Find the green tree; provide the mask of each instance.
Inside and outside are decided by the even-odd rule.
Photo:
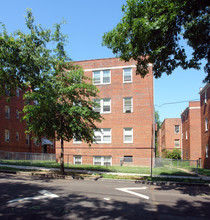
[[[94,129],[97,129],[95,122],[100,122],[102,118],[99,113],[95,112],[93,109],[96,105],[92,98],[97,97],[98,90],[95,86],[87,82],[89,80],[83,75],[83,70],[79,67],[69,64],[69,68],[58,73],[57,71],[56,76],[50,76],[40,87],[37,91],[31,92],[30,91],[26,93],[25,98],[30,101],[36,100],[37,105],[28,105],[24,107],[24,112],[25,114],[24,119],[30,122],[28,125],[28,132],[32,132],[35,136],[40,138],[44,136],[53,139],[59,140],[61,143],[61,163],[60,170],[63,175],[64,173],[64,162],[63,158],[64,152],[64,141],[71,141],[73,138],[81,140],[88,143],[92,143],[94,136]]]
[[[160,121],[159,112],[157,111],[155,111],[155,121],[157,128],[156,126],[155,137],[155,156],[158,157],[159,155],[158,149],[157,136],[158,131],[161,127],[162,122]]]
[[[205,59],[207,63],[204,69],[207,75],[204,81],[210,81],[209,58],[210,54],[209,49],[210,36],[209,35],[210,19],[209,10],[210,12],[209,1],[205,0],[127,0],[127,4],[122,7],[124,14],[121,20],[113,30],[103,35],[103,44],[109,48],[118,56],[123,60],[128,61],[132,58],[137,61],[137,73],[144,77],[148,71],[147,67],[149,62],[154,64],[154,75],[156,78],[161,77],[162,73],[171,74],[174,69],[180,66],[184,69],[191,68],[200,69],[200,60]],[[193,50],[192,56],[188,57],[185,50],[180,43],[181,38],[187,41],[187,43]]]
[[[102,118],[100,114],[94,111],[94,107],[97,105],[92,98],[96,98],[99,90],[92,84],[89,78],[85,77],[82,68],[73,64],[68,57],[64,47],[66,39],[66,36],[61,33],[61,24],[54,24],[55,31],[51,36],[51,40],[56,43],[56,47],[53,51],[53,55],[50,55],[50,69],[47,70],[42,80],[36,85],[36,89],[28,91],[25,95],[25,98],[32,104],[35,100],[36,105],[31,105],[29,104],[25,106],[23,112],[25,113],[24,120],[28,121],[28,133],[32,132],[34,136],[40,139],[44,136],[51,139],[55,139],[61,142],[61,153],[60,170],[63,175],[64,173],[64,141],[71,141],[73,138],[78,139],[90,144],[94,139],[94,130],[97,129],[95,122],[101,122]]]
[[[9,35],[4,25],[0,25],[0,83],[0,96],[5,95],[5,85],[12,95],[17,87],[22,88],[23,90],[27,89],[29,84],[32,90],[36,89],[39,84],[52,69],[52,65],[53,51],[48,48],[50,42],[51,44],[55,41],[51,36],[51,29],[43,29],[40,24],[38,26],[34,24],[34,18],[32,14],[31,10],[27,9],[26,26],[28,29],[27,35],[19,30]]]

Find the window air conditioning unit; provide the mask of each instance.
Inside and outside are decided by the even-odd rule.
[[[131,106],[125,106],[125,111],[126,113],[130,113],[131,111]]]

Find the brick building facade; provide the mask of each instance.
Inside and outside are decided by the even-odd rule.
[[[200,94],[200,105],[201,109],[200,113],[201,117],[201,153],[202,167],[210,169],[210,155],[209,151],[210,143],[209,129],[210,113],[210,83],[206,84],[204,88],[201,89]]]
[[[158,149],[160,156],[162,155],[163,150],[167,150],[180,149],[181,151],[181,119],[179,118],[166,118],[163,122],[161,126],[161,129],[159,129],[157,137]]]
[[[189,102],[189,107],[188,107],[183,111],[181,115],[182,125],[182,151],[183,159],[188,160],[197,160],[202,157],[201,156],[201,129],[200,110],[200,102],[198,101],[191,101],[193,102]]]
[[[70,155],[68,159],[71,163],[77,164],[118,165],[123,162],[132,165],[150,165],[151,151],[151,147],[153,147],[153,82],[152,65],[149,65],[149,74],[143,78],[136,74],[136,62],[134,61],[124,62],[117,58],[110,58],[106,59],[99,59],[74,62],[83,67],[85,75],[93,79],[93,84],[95,84],[99,90],[100,99],[95,101],[100,104],[100,108],[95,110],[100,111],[104,119],[98,126],[102,132],[95,132],[95,136],[97,143],[93,143],[90,148],[87,144],[76,141],[64,142],[64,153]],[[56,142],[56,153],[60,153],[60,142]],[[141,159],[146,157],[146,160]]]
[[[41,143],[37,143],[32,139],[32,135],[30,134],[25,134],[26,126],[26,122],[21,120],[23,114],[21,113],[23,109],[24,105],[23,95],[24,93],[22,90],[18,89],[16,91],[16,95],[11,97],[9,101],[6,100],[9,98],[9,92],[7,91],[8,96],[2,97],[0,100],[0,151],[20,152],[41,153],[43,152],[48,153],[55,153],[55,148],[50,146],[42,146]]]

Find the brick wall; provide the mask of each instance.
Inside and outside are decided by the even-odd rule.
[[[10,97],[10,101],[6,101],[7,97],[2,97],[2,99],[0,99],[0,150],[4,151],[19,152],[25,152],[40,153],[42,152],[42,148],[41,144],[37,146],[33,144],[32,135],[29,135],[29,142],[30,143],[26,144],[26,136],[25,132],[26,128],[26,122],[21,120],[23,115],[22,112],[24,105],[23,94],[24,94],[22,90],[19,90],[19,96],[15,95],[17,96]],[[9,118],[5,118],[5,106],[8,106],[10,110]],[[5,130],[9,130],[9,141],[5,141]],[[48,147],[48,153],[55,153],[55,148],[53,147]],[[19,134],[19,140],[16,140],[16,132],[20,133]],[[19,112],[19,118],[16,117],[16,113],[17,109]]]
[[[166,118],[163,122],[161,126],[161,140],[157,143],[162,145],[157,148],[161,149],[161,151],[164,149],[168,150],[179,149],[181,150],[181,119],[179,118]],[[179,140],[179,147],[175,147],[175,140]],[[177,132],[175,132],[175,125],[179,126],[179,131]]]
[[[111,128],[111,144],[92,144],[90,149],[86,143],[78,144],[73,144],[73,142],[65,142],[65,153],[69,153],[75,155],[93,155],[98,156],[115,155],[122,157],[127,155],[130,156],[142,158],[151,158],[152,135],[153,113],[153,83],[152,66],[149,67],[149,73],[145,78],[141,78],[141,76],[135,74],[136,69],[135,65],[136,61],[124,62],[116,58],[112,58],[108,59],[103,59],[82,61],[76,62],[78,64],[82,66],[85,71],[85,75],[92,78],[93,70],[100,69],[111,69],[111,83],[107,85],[98,85],[99,93],[100,98],[111,98],[111,113],[107,114],[101,114],[104,118],[103,122],[96,125],[100,128]],[[133,101],[133,112],[129,113],[123,113],[123,97],[132,97]],[[123,128],[133,128],[133,143],[127,144],[123,143]],[[132,83],[123,83],[123,67],[132,67],[132,76],[133,78]],[[60,143],[56,142],[56,153],[60,153]],[[88,162],[92,165],[92,160]]]
[[[202,166],[203,168],[207,168],[210,169],[210,154],[209,152],[210,150],[208,152],[208,156],[206,153],[206,147],[208,144],[208,149],[210,149],[210,141],[209,131],[210,115],[210,84],[208,84],[200,91],[200,95],[201,117],[201,144],[202,148],[201,150]],[[205,120],[207,119],[208,121],[208,129],[206,129]],[[206,92],[206,96],[205,94]]]
[[[201,156],[201,130],[200,111],[200,103],[199,101],[189,102],[189,107],[185,109],[181,116],[182,118],[182,122],[183,142],[183,157],[184,159],[193,160],[197,160],[202,157]]]

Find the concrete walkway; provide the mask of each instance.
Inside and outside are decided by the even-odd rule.
[[[129,173],[125,173],[107,172],[95,171],[81,170],[65,168],[65,171],[77,173],[85,173],[90,174],[95,173],[99,174],[101,173],[114,175],[127,176],[152,176],[149,174],[143,174]],[[21,169],[29,170],[33,170],[52,171],[58,171],[61,169],[57,168],[50,168],[40,167],[30,166],[12,165],[0,164],[1,167],[7,167]],[[210,180],[210,176],[199,175],[198,177],[188,176],[182,176],[164,175],[151,175],[154,177],[170,178],[185,179],[195,179]]]

